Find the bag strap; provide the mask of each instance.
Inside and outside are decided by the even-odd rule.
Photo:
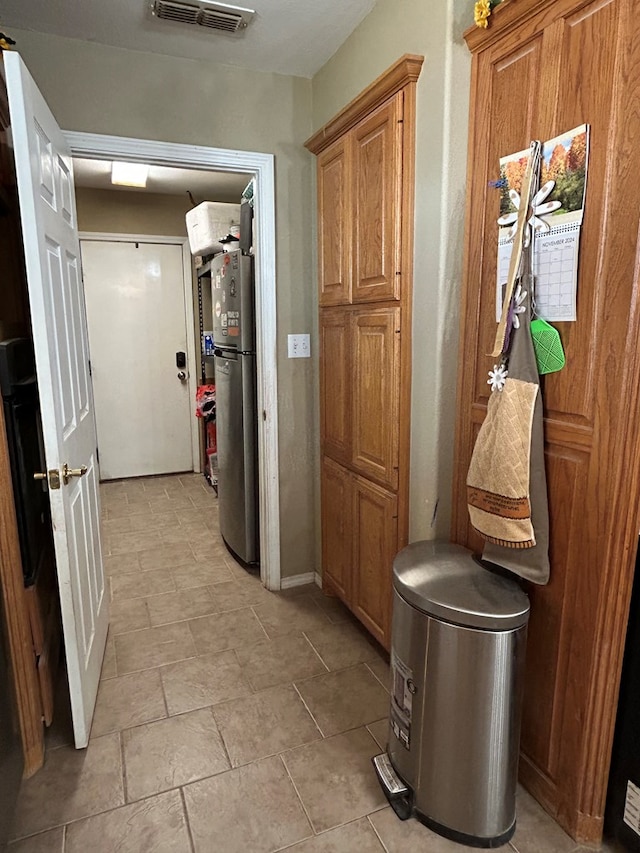
[[[514,237],[507,282],[503,302],[501,317],[496,334],[492,356],[497,357],[501,355],[505,345],[507,320],[510,306],[520,265],[530,203],[531,189],[539,163],[541,145],[540,141],[532,141],[530,148],[529,158],[522,187],[516,232]]]

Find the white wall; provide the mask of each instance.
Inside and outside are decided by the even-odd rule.
[[[283,576],[315,570],[317,509],[314,485],[317,425],[314,419],[314,366],[311,360],[286,358],[286,334],[310,330],[315,312],[315,274],[311,262],[312,247],[311,188],[312,158],[302,145],[311,132],[311,81],[298,77],[255,72],[219,64],[143,53],[26,31],[13,31],[19,50],[58,121],[63,129],[271,153],[275,155],[276,186],[278,358],[280,451],[281,559]]]
[[[461,33],[473,23],[473,0],[443,0],[426,4],[421,0],[379,0],[375,8],[312,80],[314,132],[404,53],[424,54],[425,60],[417,88],[413,365],[411,451],[410,540],[448,536],[450,523],[452,459],[456,388],[458,309],[462,260],[470,66],[470,58]]]

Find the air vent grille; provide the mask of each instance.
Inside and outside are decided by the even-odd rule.
[[[244,30],[255,13],[253,10],[213,3],[201,4],[183,3],[176,0],[154,0],[150,8],[157,18],[186,24],[197,25],[212,29],[233,33]]]
[[[156,0],[153,6],[154,13],[158,18],[191,24],[197,24],[198,15],[200,11],[199,7],[188,5],[183,3],[171,2],[171,0]]]
[[[200,14],[198,22],[201,26],[233,32],[244,26],[241,16],[217,11],[202,10]]]

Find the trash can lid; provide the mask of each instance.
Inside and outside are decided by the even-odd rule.
[[[529,615],[529,598],[516,581],[489,571],[475,562],[470,551],[461,546],[437,541],[420,541],[411,544],[398,553],[393,564],[394,588],[408,603],[430,616],[463,626],[488,630],[511,630],[525,625]]]

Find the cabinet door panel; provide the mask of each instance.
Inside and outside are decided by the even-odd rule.
[[[379,641],[388,648],[390,639],[390,631],[392,596],[392,564],[397,544],[397,496],[359,477],[354,477],[353,519],[354,529],[354,542],[352,608],[355,614]]]
[[[352,135],[354,198],[354,276],[352,298],[355,303],[399,298],[400,284],[400,247],[402,172],[402,95],[401,92],[355,127]]]
[[[552,3],[520,0],[518,4],[505,4],[500,26],[483,45],[483,36],[467,33],[468,43],[475,43],[470,150],[484,153],[470,161],[467,248],[460,355],[457,437],[455,455],[453,540],[471,546],[465,485],[475,432],[486,414],[488,357],[496,329],[494,312],[497,194],[488,188],[500,155],[524,148],[532,137],[546,141],[586,121],[591,127],[586,203],[580,242],[576,323],[557,323],[567,355],[566,369],[544,378],[546,462],[549,497],[551,581],[545,588],[532,588],[520,773],[524,783],[578,841],[597,841],[601,828],[626,620],[637,541],[640,483],[640,419],[637,344],[640,326],[637,304],[639,212],[635,177],[640,169],[640,20],[627,0],[556,0]],[[514,83],[522,96],[513,100]]]
[[[350,171],[348,161],[349,151],[346,139],[341,139],[318,156],[317,165],[318,203],[318,255],[320,292],[319,297],[320,305],[331,305],[349,303],[351,290],[351,254]]]
[[[330,459],[325,457],[322,462],[321,477],[322,547],[322,562],[323,582],[330,591],[335,592],[348,603],[351,596],[351,585],[353,542],[353,521],[352,474]]]
[[[321,436],[322,452],[335,458],[349,463],[351,451],[351,380],[349,339],[350,335],[350,312],[340,309],[321,310],[320,321],[320,384]]]
[[[400,361],[400,308],[354,312],[352,328],[352,380],[353,385],[352,462],[357,471],[393,489],[398,486],[399,379]]]

